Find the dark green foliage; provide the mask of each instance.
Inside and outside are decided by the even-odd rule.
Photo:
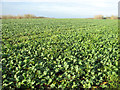
[[[93,88],[97,86],[99,88],[117,88],[118,86],[117,81],[118,83],[118,66],[119,52],[118,45],[119,47],[118,41],[118,37],[117,20],[100,20],[78,19],[24,19],[20,20],[6,19],[8,20],[3,20],[2,31],[2,72],[3,88],[42,88],[40,89],[47,88]]]

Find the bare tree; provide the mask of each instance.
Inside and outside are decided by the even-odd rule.
[[[12,18],[10,19],[15,18],[11,15],[3,15],[2,17],[3,19],[7,19]]]
[[[16,19],[22,19],[24,17],[22,15],[18,15],[17,14]]]
[[[25,13],[24,18],[33,18],[37,16],[30,14],[26,14]]]
[[[105,17],[102,15],[97,15],[93,18],[96,19],[103,19]]]
[[[109,18],[112,19],[118,19],[118,16],[115,16],[113,15]]]

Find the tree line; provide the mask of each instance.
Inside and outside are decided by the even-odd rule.
[[[38,17],[32,14],[25,14],[23,15],[19,15],[15,16],[11,15],[2,15],[1,14],[0,19],[21,19],[28,18],[26,19],[33,18],[49,18],[47,17],[40,17],[42,16]],[[120,18],[117,17],[119,16],[115,16],[113,15],[109,17],[105,17],[102,15],[96,15],[95,14],[94,19],[120,19]],[[92,19],[94,18],[89,18]]]
[[[119,19],[118,16],[113,15],[109,17],[105,17],[102,15],[96,15],[95,14],[94,19]]]
[[[48,18],[46,17],[41,17],[43,16],[39,17],[35,16],[36,15],[29,14],[25,14],[23,15],[19,15],[15,16],[11,15],[1,15],[0,18],[3,19],[21,19],[28,18],[26,19],[33,18]]]

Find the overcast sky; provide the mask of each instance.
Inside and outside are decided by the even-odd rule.
[[[56,17],[54,18],[85,18],[94,17],[94,15],[98,15],[100,14],[105,16],[118,15],[118,1],[120,0],[2,0],[2,14],[5,15],[18,15],[29,14],[33,14],[37,16]]]

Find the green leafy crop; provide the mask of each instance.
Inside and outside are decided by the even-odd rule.
[[[36,88],[40,89],[61,88],[119,88],[118,81],[119,81],[118,74],[118,69],[119,51],[118,47],[119,47],[118,37],[117,20],[101,20],[79,19],[7,19],[3,20],[2,27],[2,72],[3,88]]]

